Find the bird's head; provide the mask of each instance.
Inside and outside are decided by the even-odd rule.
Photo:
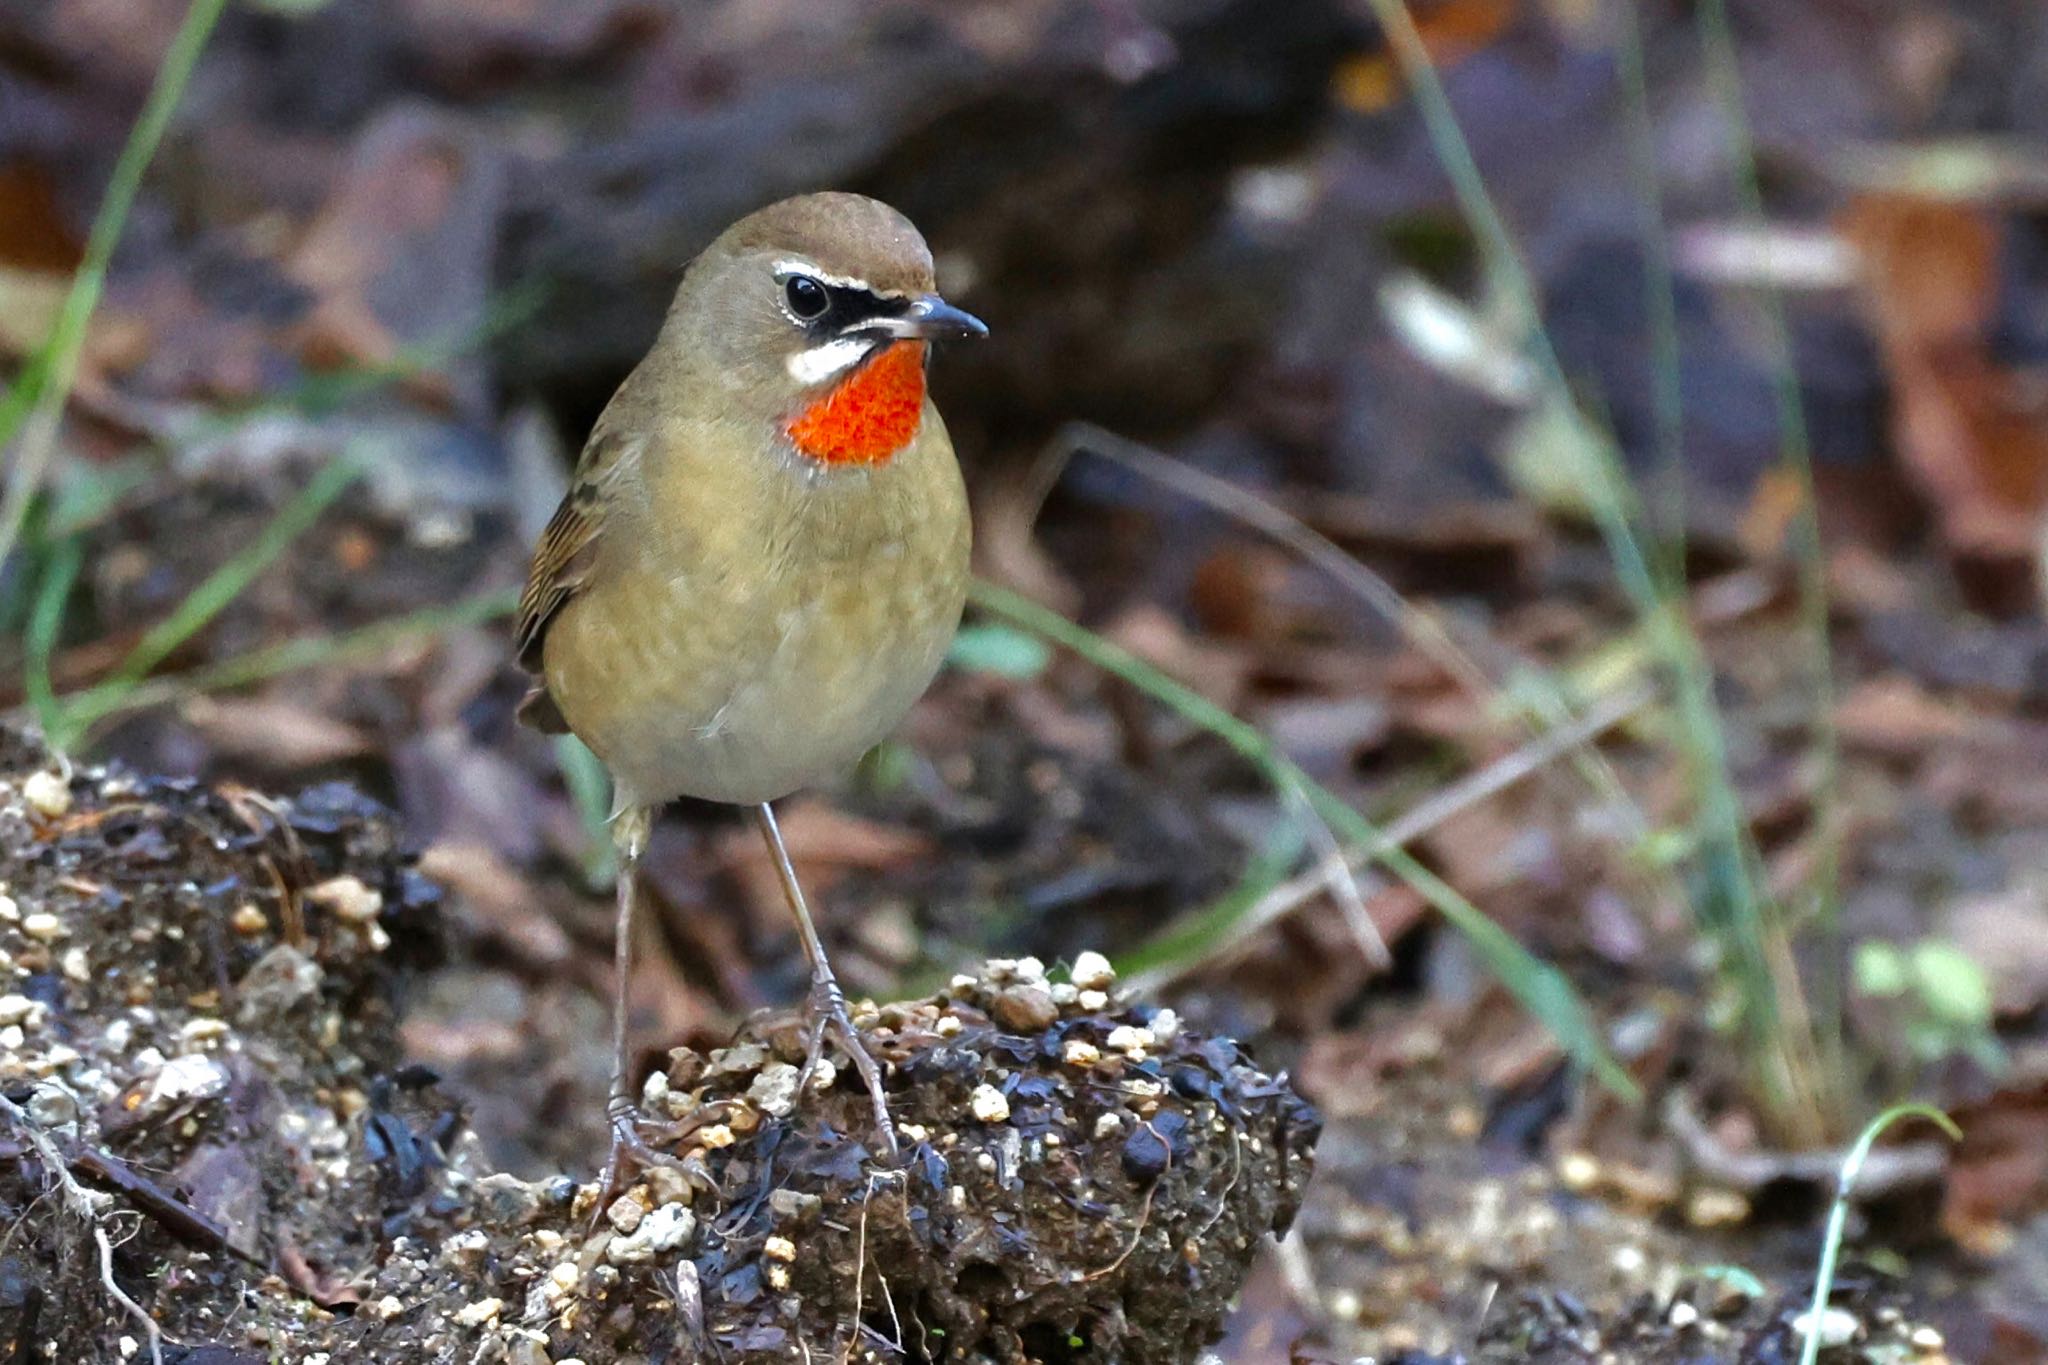
[[[924,404],[927,343],[987,335],[985,324],[938,296],[930,250],[914,226],[895,209],[865,196],[828,191],[787,199],[759,210],[730,227],[690,265],[661,339],[696,381],[739,421],[771,423],[801,455],[829,465],[884,462],[916,436]]]

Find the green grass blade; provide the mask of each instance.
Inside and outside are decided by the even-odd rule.
[[[1041,635],[1147,694],[1192,724],[1216,736],[1267,777],[1284,794],[1296,794],[1348,844],[1378,862],[1417,891],[1468,939],[1484,964],[1519,1002],[1552,1033],[1569,1055],[1615,1093],[1634,1103],[1640,1094],[1634,1082],[1612,1057],[1577,993],[1558,970],[1538,959],[1458,892],[1393,843],[1370,822],[1279,752],[1258,730],[1130,652],[1044,606],[1001,587],[977,579],[969,599],[986,612]]]
[[[25,692],[50,747],[62,753],[71,734],[64,703],[55,693],[52,677],[52,663],[66,607],[82,565],[83,550],[75,538],[67,537],[54,543],[39,581],[25,638]]]
[[[109,678],[83,693],[71,707],[71,722],[82,729],[112,709],[170,654],[200,631],[226,608],[305,531],[363,472],[351,462],[335,461],[322,468],[309,485],[279,512],[252,543],[236,553],[187,594],[170,616],[147,632]]]
[[[146,680],[116,699],[109,699],[97,713],[95,720],[192,696],[249,685],[294,672],[374,657],[407,642],[506,617],[516,610],[518,593],[509,589],[485,593],[448,605],[422,609],[334,635],[285,641],[173,676]]]
[[[22,437],[10,466],[9,483],[0,504],[0,562],[5,562],[14,548],[24,516],[47,463],[57,421],[73,385],[90,318],[98,305],[113,252],[123,231],[142,178],[155,155],[200,56],[225,6],[226,0],[193,0],[163,59],[143,109],[120,154],[89,233],[83,256],[49,339],[0,402],[0,450]]]
[[[1877,1139],[1892,1125],[1907,1118],[1921,1118],[1937,1124],[1950,1139],[1959,1142],[1964,1134],[1948,1114],[1927,1104],[1907,1103],[1885,1110],[1867,1124],[1841,1166],[1837,1190],[1825,1232],[1799,1365],[1816,1365],[1821,1347],[1820,1321],[1832,1292],[1854,1184]]]
[[[1829,591],[1809,428],[1800,388],[1789,320],[1781,290],[1768,282],[1757,291],[1765,324],[1781,444],[1780,468],[1792,477],[1801,495],[1793,524],[1802,622],[1809,644],[1813,707],[1810,724],[1818,771],[1814,797],[1816,856],[1806,891],[1818,921],[1827,957],[1826,969],[1812,975],[1816,999],[1815,1040],[1824,1053],[1819,1079],[1831,1083],[1845,1075],[1843,964],[1846,956],[1840,921],[1842,839],[1840,743],[1836,720],[1836,687],[1829,629]],[[1725,0],[1701,0],[1695,14],[1709,75],[1717,94],[1735,157],[1735,179],[1745,221],[1759,229],[1765,225],[1765,209],[1753,135],[1743,94],[1740,62]],[[1838,1115],[1845,1103],[1832,1094],[1825,1100]]]
[[[595,892],[613,887],[618,874],[617,850],[609,831],[612,806],[611,778],[600,760],[577,736],[566,734],[555,737],[556,760],[586,836],[582,871],[587,885]]]

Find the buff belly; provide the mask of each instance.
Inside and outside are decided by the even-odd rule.
[[[829,497],[812,488],[796,516],[768,526],[733,527],[734,543],[691,555],[658,548],[635,565],[619,565],[606,587],[570,603],[550,631],[546,651],[547,685],[570,725],[611,770],[619,805],[656,805],[681,795],[742,805],[769,801],[842,774],[897,726],[938,670],[957,626],[967,581],[968,528],[965,501],[949,451],[922,493],[876,488],[856,517],[835,516]]]

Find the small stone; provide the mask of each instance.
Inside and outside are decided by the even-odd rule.
[[[791,1239],[777,1235],[768,1237],[763,1244],[763,1255],[770,1259],[786,1263],[793,1263],[797,1256],[797,1248]]]
[[[472,1228],[453,1235],[442,1247],[439,1258],[445,1264],[460,1267],[473,1267],[480,1263],[489,1246],[489,1237],[482,1229]]]
[[[616,1231],[622,1234],[630,1234],[637,1229],[649,1211],[648,1206],[634,1192],[630,1191],[616,1198],[606,1210],[606,1217]]]
[[[1122,1115],[1114,1111],[1108,1111],[1100,1114],[1093,1128],[1093,1138],[1100,1140],[1123,1130],[1124,1122]]]
[[[454,1321],[459,1326],[467,1328],[479,1327],[495,1321],[504,1307],[502,1300],[491,1297],[468,1304],[454,1314]]]
[[[1700,1321],[1699,1309],[1689,1302],[1681,1300],[1672,1304],[1667,1315],[1667,1322],[1675,1330],[1684,1330],[1693,1326]]]
[[[961,973],[952,977],[949,986],[949,992],[956,995],[971,996],[978,988],[980,984],[979,978],[969,974]]]
[[[1007,1121],[1010,1115],[1010,1107],[1007,1097],[993,1085],[985,1083],[978,1086],[970,1098],[970,1111],[977,1120],[986,1123],[998,1123]]]
[[[538,1213],[541,1203],[541,1191],[534,1185],[507,1173],[489,1174],[476,1181],[473,1187],[480,1214],[491,1225],[507,1228],[517,1228],[531,1221]]]
[[[1916,1351],[1927,1354],[1939,1353],[1945,1349],[1945,1338],[1938,1329],[1930,1325],[1924,1325],[1914,1329],[1909,1337],[1909,1342]]]
[[[686,1173],[671,1165],[657,1164],[649,1168],[643,1180],[654,1206],[669,1204],[689,1205],[694,1200],[694,1191]]]
[[[305,899],[328,910],[343,922],[358,925],[366,925],[376,920],[383,907],[382,895],[368,886],[359,878],[351,874],[342,874],[308,889],[303,894]]]
[[[774,1117],[784,1117],[795,1109],[801,1075],[799,1068],[786,1062],[774,1061],[764,1065],[749,1087],[748,1099],[760,1111]]]
[[[805,1220],[815,1215],[822,1206],[822,1198],[816,1195],[784,1187],[771,1191],[769,1198],[769,1207],[778,1219],[791,1220]]]
[[[123,1335],[117,1340],[117,1348],[123,1359],[131,1359],[139,1349],[139,1343],[133,1336]]]
[[[1600,1177],[1600,1169],[1595,1159],[1585,1152],[1568,1152],[1559,1160],[1557,1170],[1559,1179],[1566,1189],[1578,1193],[1586,1192],[1596,1185]]]
[[[83,947],[73,947],[64,952],[60,960],[60,968],[66,978],[76,983],[85,984],[91,981],[90,961],[88,955]]]
[[[1128,1025],[1119,1025],[1110,1032],[1106,1041],[1108,1047],[1112,1050],[1126,1053],[1141,1058],[1147,1049],[1154,1044],[1154,1036],[1149,1029]]]
[[[371,1316],[386,1321],[393,1320],[404,1313],[404,1306],[396,1297],[386,1296],[367,1306]]]
[[[1003,1027],[1019,1033],[1035,1033],[1043,1031],[1057,1019],[1058,1012],[1049,990],[1042,984],[1033,983],[1008,986],[996,996],[990,1011]]]
[[[1839,1308],[1829,1307],[1822,1310],[1816,1323],[1814,1314],[1810,1311],[1799,1314],[1792,1322],[1793,1331],[1801,1337],[1817,1336],[1823,1349],[1841,1347],[1853,1341],[1861,1330],[1861,1322],[1854,1314]]]
[[[230,926],[236,933],[245,937],[254,937],[265,933],[268,928],[268,918],[260,908],[253,904],[245,902],[234,911],[230,919]]]
[[[0,922],[11,923],[17,923],[21,919],[18,903],[12,896],[0,892]]]
[[[1093,951],[1084,951],[1075,958],[1070,973],[1070,979],[1078,990],[1106,992],[1116,981],[1116,972],[1109,960],[1101,953]]]
[[[39,770],[28,775],[22,782],[22,795],[28,806],[46,819],[56,819],[66,814],[71,808],[72,800],[69,784],[58,774],[44,770]]]
[[[44,942],[51,942],[65,936],[66,930],[56,915],[46,912],[34,912],[22,918],[21,925],[22,932],[31,938]]]
[[[1059,982],[1050,986],[1049,991],[1056,1006],[1062,1009],[1072,1006],[1077,1002],[1080,993],[1078,988],[1070,982]]]
[[[1069,1038],[1063,1046],[1063,1059],[1069,1065],[1080,1067],[1090,1067],[1099,1062],[1102,1055],[1100,1049],[1093,1043],[1081,1038]]]
[[[1043,983],[1046,978],[1046,969],[1044,963],[1036,956],[1028,956],[1015,961],[1014,971],[1018,981],[1026,983]]]
[[[820,1059],[812,1075],[810,1089],[815,1093],[824,1094],[832,1087],[838,1075],[838,1066],[829,1059]]]
[[[202,1016],[187,1021],[179,1030],[180,1038],[188,1044],[202,1044],[219,1040],[230,1032],[230,1027],[225,1020],[208,1016]]]
[[[646,1215],[630,1235],[613,1238],[606,1248],[605,1258],[613,1264],[634,1264],[648,1262],[658,1255],[675,1251],[693,1239],[697,1227],[695,1214],[688,1208],[678,1203],[662,1205]]]
[[[29,1028],[39,1027],[46,1009],[43,1003],[19,994],[0,995],[0,1025],[24,1024]]]
[[[1148,1026],[1157,1044],[1163,1046],[1169,1043],[1179,1035],[1181,1022],[1176,1012],[1169,1008],[1162,1008],[1157,1011]]]
[[[1746,1222],[1751,1215],[1751,1204],[1747,1197],[1737,1191],[1708,1188],[1695,1192],[1687,1202],[1686,1215],[1688,1222],[1699,1228],[1731,1227]]]
[[[929,1137],[929,1130],[923,1125],[910,1122],[902,1122],[897,1124],[897,1131],[900,1137],[912,1143],[921,1143],[927,1141]]]
[[[941,1037],[949,1038],[957,1036],[963,1031],[964,1025],[957,1015],[947,1014],[938,1018],[934,1026],[935,1032]]]
[[[1076,1003],[1085,1012],[1100,1012],[1106,1009],[1109,1002],[1107,994],[1099,989],[1083,989],[1078,992]]]
[[[708,1124],[697,1131],[696,1141],[707,1150],[716,1150],[731,1146],[736,1140],[736,1136],[731,1125],[724,1123]]]

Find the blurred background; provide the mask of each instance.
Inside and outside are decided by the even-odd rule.
[[[1254,1282],[1226,1361],[1451,1351],[1571,1301],[1626,1306],[1678,1268],[1730,1262],[1788,1291],[1808,1272],[1838,1148],[1889,1101],[1925,1098],[1965,1119],[1961,1147],[1900,1146],[1869,1226],[1903,1248],[1858,1272],[1929,1307],[1957,1359],[2048,1359],[2048,653],[2039,564],[2048,484],[2048,8],[2016,0],[692,0],[0,0],[0,704],[77,755],[281,791],[344,780],[398,810],[448,899],[450,961],[414,982],[407,1044],[472,1096],[471,1122],[497,1159],[529,1174],[597,1161],[610,917],[601,778],[586,755],[514,726],[509,604],[588,424],[653,336],[683,263],[732,218],[781,195],[832,186],[884,197],[925,230],[947,296],[990,322],[992,341],[940,355],[933,378],[975,497],[981,592],[951,666],[907,726],[839,789],[790,801],[786,828],[850,990],[878,997],[929,988],[983,956],[1105,951],[1188,1019],[1247,1037],[1332,1119],[1303,1225]],[[797,1001],[804,969],[768,865],[732,812],[685,806],[660,824],[634,1005],[648,1048],[721,1042],[750,1010]],[[1368,821],[1393,829],[1418,862],[1333,876],[1335,854],[1374,843]]]

